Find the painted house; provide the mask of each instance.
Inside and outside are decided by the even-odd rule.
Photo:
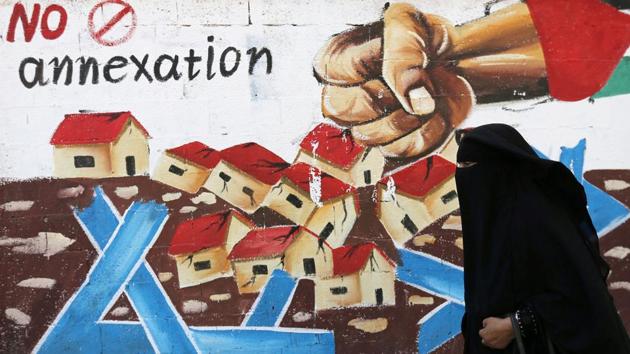
[[[420,160],[382,179],[378,184],[377,188],[378,198],[377,213],[381,222],[394,241],[401,245],[417,234],[421,230],[439,218],[454,211],[459,207],[454,176],[456,165],[438,155],[434,155]]]
[[[217,165],[220,160],[220,153],[197,140],[183,145],[166,150],[164,154],[161,158],[153,174],[152,179],[173,187],[193,194],[198,192],[200,188],[204,185],[213,168]]]
[[[180,289],[208,282],[220,277],[232,276],[232,269],[227,258],[233,248],[254,226],[249,219],[237,211],[229,210],[224,212],[208,215],[185,221],[178,225],[167,252],[176,260]]]
[[[395,273],[396,265],[375,243],[370,242],[357,245],[339,247],[333,250],[333,275],[326,277],[319,277],[315,279],[315,309],[318,310],[343,307],[360,306],[370,306],[395,305]]]
[[[324,241],[319,239],[315,234],[300,226],[291,225],[287,226],[278,226],[251,230],[234,248],[228,257],[232,264],[234,274],[240,293],[258,293],[266,283],[270,274],[275,269],[283,269],[296,277],[312,277],[327,276],[332,274],[332,248]]]
[[[221,151],[220,154],[221,160],[215,167],[206,182],[204,187],[219,197],[239,208],[249,213],[256,211],[263,201],[269,190],[282,176],[282,171],[290,165],[274,153],[255,143],[250,142],[234,146]]]
[[[329,124],[319,124],[300,142],[300,149],[296,158],[295,162],[303,162],[316,167],[344,182],[357,187],[376,184],[382,175],[385,162],[385,158],[378,149],[363,146],[355,142],[349,130],[342,130]]]
[[[297,224],[302,225],[318,235],[320,239],[325,240],[333,247],[342,246],[355,223],[360,212],[359,199],[355,188],[316,168],[303,163],[296,163],[284,170],[282,178],[273,186],[268,194],[264,204]]]
[[[149,163],[149,134],[136,118],[129,112],[114,112],[110,113],[82,113],[66,115],[55,131],[50,142],[53,146],[54,164],[54,176],[62,178],[99,178],[144,175],[148,173]]]

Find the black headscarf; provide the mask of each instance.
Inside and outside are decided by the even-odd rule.
[[[525,306],[532,307],[542,326],[559,353],[630,353],[630,341],[607,290],[606,278],[610,269],[599,253],[598,239],[587,210],[584,189],[567,168],[561,163],[540,158],[515,129],[505,124],[491,124],[472,129],[462,136],[457,157],[459,165],[456,178],[463,228],[466,315],[462,323],[466,353],[512,353],[512,345],[504,351],[492,350],[481,344],[479,333],[483,319],[490,317],[503,317]],[[528,353],[546,353],[547,344],[543,334],[536,340],[528,342]]]

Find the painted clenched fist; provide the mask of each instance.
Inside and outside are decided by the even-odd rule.
[[[407,4],[394,4],[385,9],[382,21],[357,27],[333,36],[317,55],[314,61],[314,71],[317,78],[324,86],[322,93],[322,109],[324,116],[343,126],[350,128],[354,138],[364,145],[378,146],[387,157],[408,157],[425,155],[434,151],[466,117],[477,99],[482,102],[510,99],[516,95],[531,97],[546,92],[544,60],[526,5],[519,4],[456,28],[442,17],[421,12]]]

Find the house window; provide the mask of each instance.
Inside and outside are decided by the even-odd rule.
[[[301,200],[295,195],[293,194],[289,194],[286,198],[287,201],[295,207],[300,209],[303,204]]]
[[[451,191],[442,196],[441,199],[444,204],[446,204],[451,201],[457,198],[457,193],[455,190],[451,190]]]
[[[347,287],[343,286],[339,287],[335,287],[331,288],[330,289],[331,294],[336,295],[342,295],[347,293],[348,292]]]
[[[231,176],[230,176],[223,172],[219,172],[219,177],[225,182],[229,182],[231,180]]]
[[[210,260],[208,260],[204,261],[194,262],[194,267],[195,271],[199,271],[209,269],[211,268],[211,264]]]
[[[404,218],[401,221],[401,222],[405,229],[409,231],[412,235],[415,235],[418,231],[418,229],[414,222],[410,219],[410,217],[406,214]]]
[[[304,258],[303,261],[304,273],[307,275],[315,275],[316,273],[315,262],[314,258]]]
[[[170,165],[169,169],[168,170],[169,172],[179,176],[181,176],[184,174],[185,170],[175,165]]]
[[[319,237],[320,240],[326,240],[330,235],[333,231],[334,227],[330,222],[325,225],[324,229],[320,232]]]
[[[75,168],[88,168],[95,167],[95,160],[93,156],[74,156],[74,162]]]
[[[242,192],[251,198],[252,196],[253,198],[254,191],[250,188],[246,186],[245,185],[242,189]]]
[[[268,270],[267,265],[255,265],[252,267],[252,271],[254,275],[261,275],[268,274]]]
[[[371,178],[371,171],[369,170],[367,170],[363,172],[364,178],[364,182],[367,184],[371,184],[372,179]]]

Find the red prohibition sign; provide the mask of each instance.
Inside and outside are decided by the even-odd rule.
[[[90,10],[88,17],[88,25],[90,34],[93,39],[100,44],[106,46],[115,46],[125,42],[132,36],[135,31],[137,23],[137,18],[134,9],[127,2],[120,0],[106,0],[100,2]],[[97,10],[104,8],[106,6],[110,6],[113,4],[120,8],[116,14],[100,28],[97,28],[94,23],[94,16]],[[108,39],[102,38],[114,27],[126,16],[131,16],[132,23],[127,29],[126,33],[122,37],[115,39]],[[122,25],[117,26],[121,27]]]

